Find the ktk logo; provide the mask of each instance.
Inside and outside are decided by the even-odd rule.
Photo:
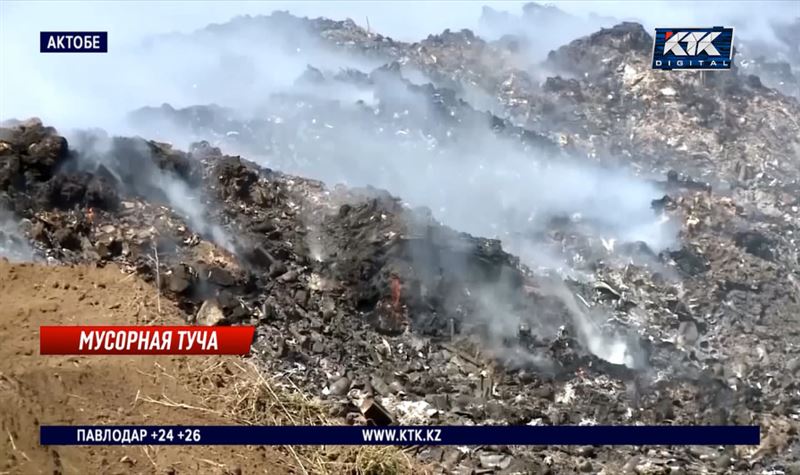
[[[676,69],[713,70],[725,70],[731,68],[733,52],[733,28],[729,28],[717,26],[710,28],[656,28],[653,52],[653,69],[670,70]]]
[[[677,56],[695,56],[704,52],[710,56],[719,56],[720,52],[714,46],[713,41],[722,33],[717,31],[707,32],[688,32],[682,31],[673,33],[668,31],[664,33],[666,39],[663,54],[671,53]],[[686,44],[685,51],[681,46],[681,42]]]

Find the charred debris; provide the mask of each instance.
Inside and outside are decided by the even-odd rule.
[[[334,414],[351,424],[760,424],[763,442],[758,448],[708,447],[521,447],[417,448],[417,456],[447,473],[720,473],[798,473],[800,338],[800,260],[796,238],[800,221],[799,102],[738,71],[700,77],[689,73],[661,74],[647,68],[652,39],[638,24],[623,23],[555,49],[544,62],[551,76],[539,82],[540,66],[524,62],[520,38],[488,43],[469,31],[442,33],[413,44],[397,42],[346,21],[309,20],[276,14],[237,22],[298,22],[330,47],[387,60],[374,71],[322,71],[311,66],[297,84],[344,84],[369,91],[378,102],[329,100],[312,95],[270,97],[262,117],[245,117],[219,106],[144,108],[131,115],[140,124],[167,121],[199,139],[186,152],[156,141],[86,131],[66,139],[36,119],[6,122],[0,132],[0,207],[11,215],[0,229],[0,246],[31,247],[32,254],[54,263],[116,263],[141,275],[182,305],[191,322],[209,325],[256,324],[253,354],[304,392],[328,401]],[[676,246],[655,250],[643,242],[609,241],[569,217],[554,217],[536,238],[567,255],[578,276],[535,268],[504,250],[502,241],[472,236],[440,224],[429,209],[413,207],[380,188],[335,186],[268,168],[243,158],[266,153],[283,169],[325,157],[302,147],[346,123],[356,123],[366,134],[429,137],[436,146],[467,140],[475,124],[487,124],[492,133],[553,160],[577,158],[605,166],[627,163],[664,193],[649,204],[654,215],[678,224]],[[433,83],[419,84],[407,80],[410,70],[423,72]],[[390,93],[398,89],[413,95],[417,110]],[[211,28],[213,35],[240,27],[236,22]],[[472,105],[477,98],[490,98],[486,108]]]

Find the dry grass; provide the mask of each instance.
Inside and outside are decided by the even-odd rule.
[[[281,380],[266,377],[267,372],[252,359],[232,360],[210,358],[203,360],[189,360],[193,367],[179,377],[193,388],[199,387],[205,407],[189,406],[172,400],[163,394],[159,399],[137,396],[138,401],[218,414],[236,424],[251,425],[340,425],[342,421],[332,420],[323,404],[308,397],[287,378]],[[293,462],[292,466],[280,467],[286,471],[307,474],[384,474],[429,473],[428,469],[418,464],[402,447],[394,446],[282,446]]]

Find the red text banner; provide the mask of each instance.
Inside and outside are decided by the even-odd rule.
[[[41,326],[40,331],[40,354],[45,355],[220,355],[245,355],[249,353],[255,330],[254,326],[219,327],[197,326]]]

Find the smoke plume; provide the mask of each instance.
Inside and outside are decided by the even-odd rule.
[[[7,210],[0,207],[0,256],[8,259],[12,261],[29,261],[33,259],[34,253],[25,236],[19,227],[16,218]]]
[[[137,4],[90,5],[97,15],[70,15],[59,5],[36,3],[2,6],[0,118],[36,116],[62,130],[100,126],[116,135],[139,133],[185,148],[197,139],[232,144],[223,151],[242,153],[263,165],[335,183],[384,188],[415,206],[427,206],[442,223],[476,235],[498,238],[530,267],[564,267],[568,258],[547,245],[543,235],[556,219],[607,242],[643,242],[658,251],[674,243],[675,230],[662,224],[649,205],[661,193],[646,180],[623,168],[609,169],[496,133],[491,117],[476,115],[475,109],[489,109],[493,106],[454,107],[444,98],[414,88],[400,75],[371,74],[386,58],[332,50],[301,21],[282,13],[266,17],[241,17],[191,33],[211,20],[221,21],[239,13],[266,13],[277,6],[252,3],[223,7],[211,3],[182,8],[179,16],[169,4],[151,12],[153,23],[129,20],[140,15]],[[480,4],[451,2],[403,5],[356,3],[344,6],[353,22],[408,41],[445,28],[475,27],[492,39],[508,34],[526,37],[531,53],[531,68],[552,48],[602,27],[628,17],[628,12],[601,2],[564,4],[565,12],[547,7],[502,4],[503,11],[485,10],[479,26]],[[111,140],[72,141],[89,167],[103,165],[123,183],[132,176],[143,194],[157,192],[195,228],[229,249],[235,245],[220,225],[209,222],[203,198],[180,176],[153,167],[138,175],[126,168]],[[622,337],[602,337],[594,316],[578,305],[565,287],[550,290],[565,304],[587,347],[608,361],[633,365],[631,350]],[[109,53],[100,55],[42,55],[37,52],[38,30],[109,30]],[[647,27],[727,22],[727,18],[707,15],[713,3],[653,2],[641,14]],[[779,45],[771,26],[785,8],[771,9],[745,2],[721,9],[713,4],[715,15],[723,13],[752,37]],[[514,334],[527,318],[504,306],[498,284],[479,291],[485,315],[497,339]],[[160,107],[162,112],[187,114],[184,124],[148,119],[133,126],[126,119],[128,113],[144,106]],[[321,71],[349,71],[370,81],[329,81]],[[152,163],[151,151],[144,141],[133,141],[131,150]],[[320,13],[332,16],[329,5],[293,6],[301,10],[318,8]],[[9,235],[9,220],[1,218],[0,236]],[[407,39],[413,24],[426,31]],[[129,24],[146,25],[149,31],[131,31]],[[414,84],[425,83],[427,78],[414,73]],[[7,240],[0,243],[5,253],[11,248]],[[479,90],[467,97],[481,97]]]

